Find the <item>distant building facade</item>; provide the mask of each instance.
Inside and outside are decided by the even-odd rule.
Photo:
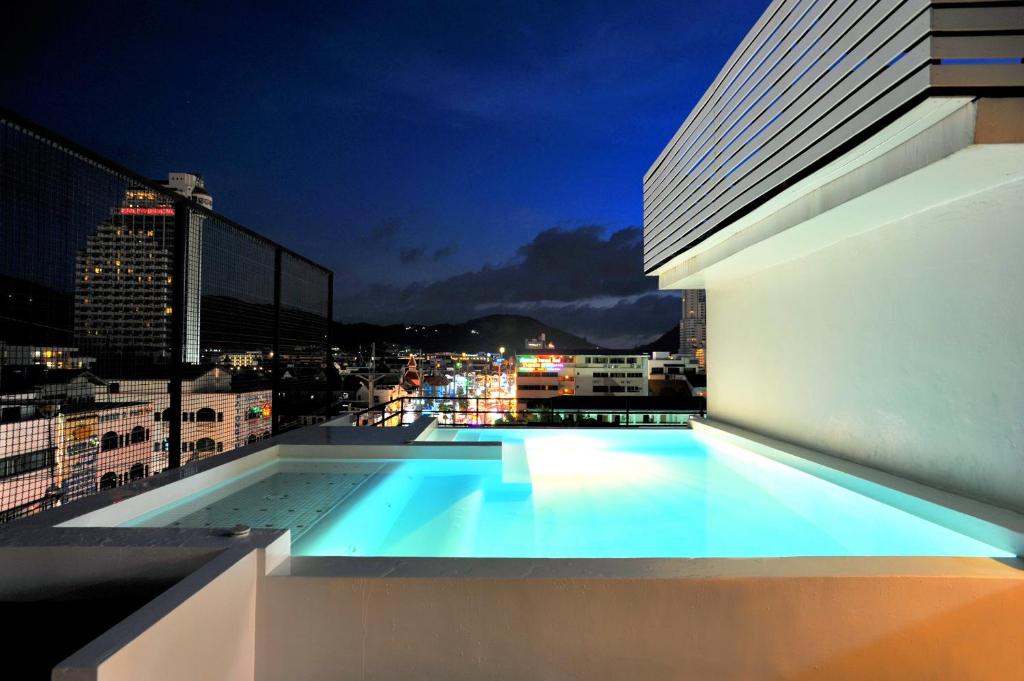
[[[271,390],[235,391],[232,386],[233,373],[223,368],[215,366],[189,366],[184,368],[182,384],[182,413],[178,415],[170,413],[170,398],[163,389],[167,378],[158,377],[133,381],[133,394],[151,394],[147,418],[154,423],[153,453],[163,453],[165,467],[169,435],[169,424],[172,419],[180,418],[182,425],[181,437],[182,443],[181,462],[185,463],[271,437]]]
[[[394,376],[386,376],[375,382],[372,392],[372,401],[369,387],[364,383],[356,392],[356,401],[365,403],[369,406],[377,405],[387,403],[399,398],[405,394],[401,387]]]
[[[169,426],[172,419],[182,420],[182,463],[196,460],[271,437],[271,390],[235,391],[232,386],[232,374],[221,367],[188,367],[183,378],[182,414],[170,414],[166,378],[132,379],[131,391],[122,391],[118,382],[102,380],[86,370],[48,369],[38,365],[7,366],[2,377],[0,407],[0,521],[5,521],[161,472],[168,467]]]
[[[648,356],[642,353],[601,350],[569,350],[559,354],[518,354],[516,361],[516,398],[540,398],[564,395],[589,396],[648,396]]]
[[[706,327],[706,291],[702,289],[688,289],[682,291],[682,314],[680,322],[680,341],[679,354],[696,362],[700,369],[705,369]]]
[[[263,365],[266,360],[264,351],[237,351],[217,354],[214,358],[215,362],[219,363],[234,369],[248,369],[257,368]]]
[[[47,369],[38,365],[8,366],[4,376],[4,391],[0,398],[0,521],[7,521],[56,504],[75,500],[105,486],[109,487],[158,472],[164,468],[153,457],[151,442],[152,433],[146,419],[152,408],[146,400],[118,401],[118,384],[104,381],[85,370]]]
[[[538,338],[527,338],[524,342],[524,348],[529,350],[540,349],[555,349],[555,344],[547,340],[546,333],[540,333]]]
[[[170,196],[146,187],[135,186],[127,189],[122,204],[112,209],[110,217],[100,223],[76,257],[74,324],[76,342],[82,347],[101,353],[134,353],[166,363],[170,351],[173,304],[175,209]],[[185,268],[186,328],[198,330],[199,326],[203,217],[192,214]],[[165,186],[207,208],[212,208],[212,197],[206,192],[201,175],[186,173],[171,173]],[[187,333],[182,360],[191,363],[199,363],[199,333]]]
[[[35,365],[42,366],[52,369],[91,369],[95,363],[95,358],[81,356],[76,347],[8,345],[0,340],[0,369],[6,366],[26,366]]]

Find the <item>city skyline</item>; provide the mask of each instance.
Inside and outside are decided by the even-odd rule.
[[[335,319],[381,323],[453,323],[493,312],[523,313],[606,346],[630,346],[655,338],[678,321],[679,296],[661,294],[637,264],[642,214],[639,176],[715,74],[715,69],[761,9],[760,2],[722,6],[652,4],[640,16],[610,5],[502,6],[484,12],[452,4],[442,14],[422,8],[347,7],[313,20],[284,22],[268,8],[248,12],[244,37],[209,33],[228,10],[206,7],[194,30],[173,30],[197,17],[186,8],[147,6],[125,14],[109,4],[47,12],[44,2],[8,42],[17,66],[0,90],[0,102],[151,177],[173,168],[201,171],[218,190],[218,210],[301,252],[313,252],[336,273]],[[513,284],[529,275],[540,249],[549,244],[573,243],[574,260],[546,280],[552,295],[544,299]],[[64,104],[71,99],[91,109],[128,92],[140,93],[131,107],[105,107],[103,116],[75,117]],[[471,303],[453,303],[454,295],[407,301],[419,282],[442,292],[456,286],[479,292]],[[603,277],[585,276],[574,266],[594,258],[614,258],[620,265]],[[151,85],[167,65],[182,76],[182,85]],[[62,56],[70,51],[79,55],[70,66]]]

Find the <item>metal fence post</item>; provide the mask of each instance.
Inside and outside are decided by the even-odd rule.
[[[174,242],[171,321],[170,378],[168,385],[169,399],[168,446],[168,468],[178,468],[181,464],[183,402],[182,397],[183,374],[182,369],[186,328],[186,298],[187,256],[189,245],[189,234],[191,223],[191,210],[187,201],[179,200],[174,203]]]
[[[328,377],[331,375],[334,367],[331,337],[333,326],[333,304],[334,282],[334,272],[330,271],[327,278],[327,291],[326,332],[324,341],[325,345],[326,365],[325,375]],[[328,390],[328,402],[326,408],[326,416],[330,418],[338,414],[334,409],[335,403],[335,395],[333,391]],[[329,377],[328,379],[328,389],[330,382]]]
[[[281,316],[282,292],[282,249],[279,245],[275,249],[274,274],[274,319],[272,347],[272,360],[271,365],[272,371],[271,386],[272,390],[271,405],[272,420],[271,429],[272,436],[279,434],[279,420],[280,358]]]

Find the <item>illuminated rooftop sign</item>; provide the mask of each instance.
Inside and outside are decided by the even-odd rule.
[[[518,364],[518,371],[523,373],[536,372],[558,372],[566,366],[563,355],[522,355],[517,358]]]
[[[127,207],[118,209],[119,214],[124,215],[157,215],[170,216],[174,215],[174,208],[170,207]]]

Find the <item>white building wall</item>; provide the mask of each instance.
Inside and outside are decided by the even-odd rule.
[[[645,355],[606,355],[595,349],[594,354],[564,355],[564,366],[556,372],[532,373],[523,371],[520,366],[517,376],[517,398],[542,398],[563,395],[588,396],[648,396],[649,358]]]
[[[1024,305],[1024,266],[1024,183],[1018,182],[914,215],[847,239],[810,254],[744,277],[708,281],[709,397],[709,416],[755,431],[1018,510],[1024,510]]]
[[[576,357],[575,374],[575,396],[646,396],[648,392],[648,377],[649,369],[647,356],[631,356],[632,363],[624,357],[607,357],[605,362],[587,363],[587,357],[582,355]]]
[[[676,354],[669,357],[658,357],[648,360],[648,370],[649,380],[680,380],[684,378],[684,372],[689,371],[697,371],[699,368],[697,361],[691,358]]]

